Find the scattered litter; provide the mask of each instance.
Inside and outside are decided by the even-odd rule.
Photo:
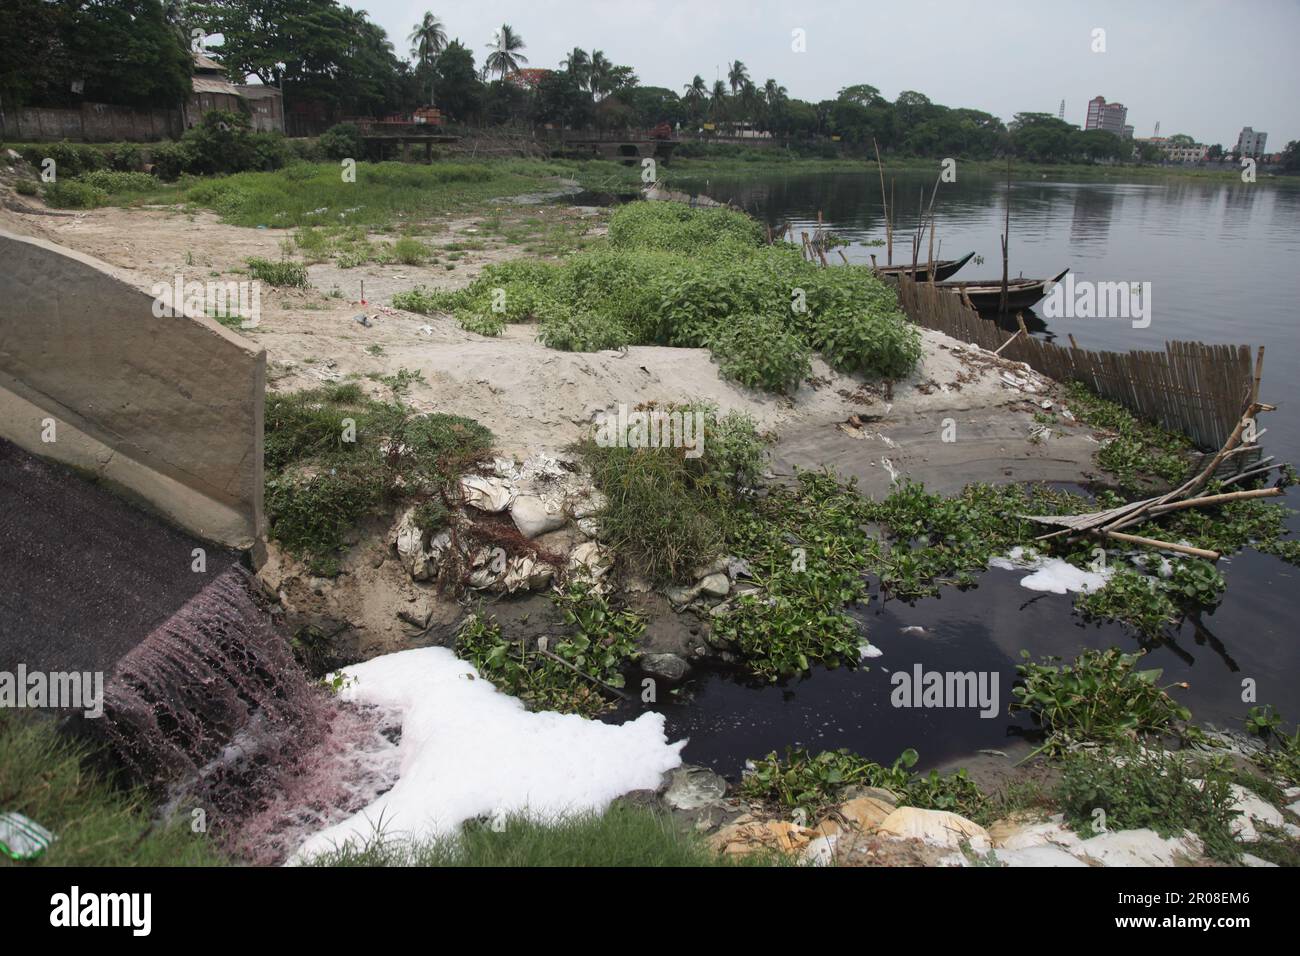
[[[57,838],[52,832],[29,818],[16,812],[0,813],[0,852],[16,861],[30,861],[40,858]]]
[[[352,319],[364,327],[371,327],[370,317],[364,312],[354,316]]]
[[[867,642],[859,646],[860,655],[862,659],[876,658],[883,655],[883,651],[879,648]]]
[[[1094,592],[1103,587],[1112,573],[1110,568],[1098,571],[1081,569],[1059,558],[1041,556],[1032,550],[1017,546],[1004,557],[995,557],[989,560],[989,567],[1007,570],[1030,570],[1034,572],[1021,579],[1020,585],[1030,590],[1062,594],[1069,592]]]
[[[891,479],[891,483],[896,483],[901,472],[896,469],[888,458],[881,458],[881,464],[889,474]]]

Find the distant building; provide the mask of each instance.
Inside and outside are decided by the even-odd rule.
[[[204,54],[195,52],[193,56],[194,62],[194,73],[192,79],[192,93],[184,108],[186,128],[191,128],[200,124],[205,113],[212,110],[240,112],[241,95],[238,89],[228,81],[223,65]]]
[[[190,128],[201,123],[203,115],[210,110],[246,112],[254,129],[260,131],[284,131],[283,95],[279,89],[258,84],[231,84],[227,78],[225,69],[219,62],[204,54],[195,52],[194,57],[194,74],[192,80],[192,93],[185,107],[185,127]]]
[[[1208,154],[1209,146],[1205,144],[1172,142],[1166,137],[1155,136],[1134,141],[1139,144],[1148,144],[1156,147],[1161,152],[1163,161],[1171,163],[1187,164],[1204,162]]]
[[[1127,112],[1126,107],[1119,103],[1108,103],[1103,96],[1097,96],[1088,102],[1084,130],[1100,129],[1109,132],[1118,137],[1123,137],[1126,124]]]
[[[1133,139],[1134,129],[1133,125],[1125,125],[1122,130],[1122,138],[1129,140]]]
[[[283,95],[278,88],[258,84],[237,86],[237,90],[248,102],[251,111],[250,120],[254,129],[258,131],[284,131]]]
[[[1267,133],[1254,131],[1250,126],[1243,128],[1238,138],[1236,152],[1242,156],[1259,157],[1264,154]]]

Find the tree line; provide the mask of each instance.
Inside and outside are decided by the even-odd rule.
[[[540,125],[576,129],[646,129],[665,122],[682,131],[754,132],[784,141],[834,143],[836,149],[880,150],[922,156],[988,158],[1010,154],[1035,162],[1126,160],[1135,155],[1134,144],[1099,130],[1082,130],[1047,113],[1018,112],[1009,124],[985,111],[936,104],[919,91],[903,91],[892,102],[867,83],[844,87],[834,98],[813,102],[793,98],[776,78],[755,79],[740,59],[727,64],[726,77],[709,84],[698,73],[678,89],[642,85],[633,67],[614,63],[603,50],[575,47],[553,69],[530,69],[523,35],[506,23],[476,53],[473,44],[449,37],[443,22],[427,11],[406,38],[410,55],[401,57],[382,27],[336,0],[7,0],[0,10],[0,105],[74,105],[83,100],[137,106],[176,106],[190,94],[191,48],[218,33],[221,45],[213,51],[236,83],[250,76],[283,90],[288,106],[310,104],[321,117],[378,116],[433,103],[454,123]],[[1159,160],[1152,146],[1137,145],[1136,159]]]

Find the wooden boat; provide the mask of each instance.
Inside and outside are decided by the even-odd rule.
[[[980,312],[999,312],[1002,290],[1002,279],[938,282],[933,283],[935,288],[961,297]],[[1043,279],[1011,278],[1007,283],[1007,312],[1030,308],[1046,295],[1052,287],[1069,272],[1068,268],[1054,277]]]
[[[883,277],[892,277],[903,274],[922,282],[929,281],[929,268],[927,262],[917,262],[915,272],[910,264],[879,266],[874,267],[874,272]],[[961,258],[954,260],[936,260],[934,266],[936,282],[946,279],[958,272],[974,255],[973,251]]]

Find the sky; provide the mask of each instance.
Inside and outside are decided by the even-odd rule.
[[[840,88],[859,83],[874,85],[892,101],[901,90],[915,90],[946,106],[981,109],[1009,121],[1016,112],[1056,112],[1064,99],[1066,121],[1082,126],[1087,101],[1098,94],[1125,105],[1136,136],[1151,136],[1158,120],[1162,135],[1184,133],[1203,143],[1233,145],[1243,125],[1267,132],[1270,152],[1300,137],[1300,0],[982,0],[873,0],[476,0],[449,4],[430,0],[349,0],[387,30],[400,55],[409,55],[408,34],[427,9],[441,18],[451,39],[459,38],[474,51],[479,66],[496,29],[505,22],[524,38],[529,67],[555,68],[573,46],[603,50],[611,62],[633,66],[643,85],[664,86],[679,92],[698,72],[710,86],[735,58],[743,61],[756,84],[772,76],[794,97],[811,101],[833,98]],[[793,50],[795,30],[803,30],[805,51]],[[1104,52],[1094,52],[1096,30],[1104,30]]]

